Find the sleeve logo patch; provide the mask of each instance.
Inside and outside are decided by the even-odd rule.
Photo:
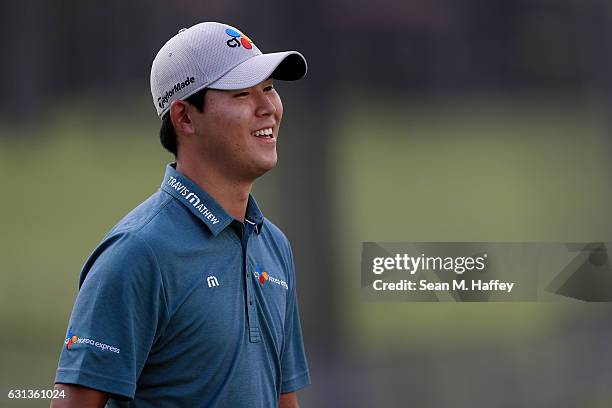
[[[120,355],[120,349],[111,345],[99,342],[93,339],[79,337],[72,332],[72,328],[70,327],[66,338],[64,343],[66,346],[67,350],[73,350],[73,347],[77,344],[84,344],[92,346],[100,349],[103,351],[109,351]]]
[[[70,328],[69,327],[68,335],[65,342],[67,349],[70,349],[74,343],[75,343],[78,341],[78,337],[72,333],[72,329]]]

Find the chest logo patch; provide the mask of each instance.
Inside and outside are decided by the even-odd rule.
[[[265,285],[267,281],[268,282],[278,285],[282,287],[286,290],[288,290],[288,284],[283,280],[270,275],[268,272],[262,270],[261,265],[256,265],[256,269],[254,273],[255,278],[258,280],[261,285]]]
[[[214,287],[219,286],[219,283],[216,277],[211,275],[207,277],[207,281],[208,287]]]

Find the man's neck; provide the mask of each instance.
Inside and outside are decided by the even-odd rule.
[[[216,200],[228,214],[239,221],[244,222],[248,202],[248,198],[252,188],[253,182],[232,180],[208,169],[203,168],[200,166],[191,166],[182,162],[177,162],[176,169],[194,182]]]

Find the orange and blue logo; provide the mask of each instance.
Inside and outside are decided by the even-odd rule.
[[[77,342],[78,338],[77,336],[72,333],[72,331],[71,326],[68,331],[68,335],[66,339],[67,350],[68,349],[70,349],[73,344]]]
[[[227,35],[231,37],[226,43],[229,47],[233,48],[242,46],[246,49],[252,49],[252,42],[247,36],[240,32],[236,30],[228,27],[225,31]]]

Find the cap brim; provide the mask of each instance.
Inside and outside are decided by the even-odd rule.
[[[254,86],[271,77],[274,79],[290,81],[298,80],[305,76],[307,69],[307,64],[305,59],[299,52],[293,51],[281,52],[257,55],[241,63],[229,71],[220,78],[206,87],[213,89],[228,90],[248,88]]]

